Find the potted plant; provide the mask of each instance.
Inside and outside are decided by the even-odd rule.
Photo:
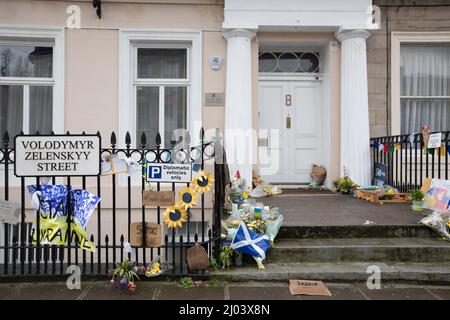
[[[425,195],[424,194],[421,190],[412,190],[408,192],[412,201],[412,206],[411,206],[413,211],[421,211],[423,210],[424,198]]]
[[[351,192],[357,188],[357,184],[353,182],[351,178],[347,177],[343,177],[345,178],[339,179],[336,183],[336,191],[346,195],[350,194]]]
[[[219,257],[220,259],[220,264],[222,268],[223,270],[232,266],[232,259],[234,251],[234,250],[231,246],[227,245],[229,246],[223,246],[221,249]]]

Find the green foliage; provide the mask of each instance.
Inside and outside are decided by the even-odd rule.
[[[337,192],[348,193],[352,190],[357,189],[358,185],[352,181],[352,179],[348,177],[344,177],[344,178],[339,179],[335,182],[336,190]]]
[[[183,288],[189,288],[193,286],[194,284],[194,283],[191,277],[184,277],[179,280],[179,286]]]
[[[210,269],[215,270],[216,270],[220,267],[215,258],[213,257],[215,256],[211,256],[210,259]]]
[[[223,270],[232,266],[232,258],[234,253],[234,249],[229,246],[224,246],[221,248],[220,257],[220,264],[222,268]]]
[[[424,194],[421,190],[417,189],[415,190],[411,190],[409,191],[409,195],[412,201],[423,201],[424,199]]]
[[[207,285],[210,287],[220,287],[225,285],[225,283],[224,282],[219,280],[215,278],[212,278],[208,280]]]
[[[136,277],[139,281],[140,280],[137,274],[133,270],[133,264],[129,262],[127,258],[114,270],[113,274],[113,278],[120,277],[124,277],[128,279],[133,282]]]

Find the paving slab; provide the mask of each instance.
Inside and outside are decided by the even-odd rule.
[[[269,286],[271,285],[263,286],[228,286],[229,296],[230,300],[300,300],[300,296],[292,296],[289,290],[289,286],[290,285],[286,284],[282,286]]]
[[[16,284],[12,286],[2,285],[0,291],[4,291],[4,295],[0,298],[3,300],[75,300],[79,297],[83,290],[87,288],[87,285],[82,285],[80,290],[68,290],[66,283],[24,283],[20,284]]]
[[[300,296],[300,300],[366,300],[365,296],[354,286],[351,286],[326,284],[329,290],[332,295],[330,296],[308,296],[304,295]]]
[[[147,282],[137,283],[138,287],[134,292],[130,292],[126,290],[120,290],[115,287],[113,287],[106,282],[102,283],[97,283],[90,286],[83,295],[82,298],[84,300],[151,300],[155,299],[159,285],[152,284]]]
[[[436,297],[424,288],[418,287],[409,287],[403,288],[382,286],[381,290],[375,289],[370,290],[367,288],[361,288],[361,290],[369,299],[374,300],[436,300]]]
[[[443,300],[450,300],[450,288],[439,288],[435,289],[431,288],[427,290],[429,290],[438,297]]]
[[[159,287],[160,292],[157,293],[156,298],[158,300],[224,300],[225,296],[223,287],[213,287],[203,286],[187,288],[183,288],[175,284],[172,285],[169,284]]]
[[[262,202],[266,205],[279,208],[284,217],[283,226],[343,226],[362,225],[368,220],[373,222],[378,225],[406,225],[417,224],[422,217],[422,213],[430,213],[429,209],[422,212],[415,212],[411,210],[410,204],[406,203],[386,203],[382,205],[371,203],[360,199],[356,199],[351,196],[347,196],[338,194],[306,195],[299,194],[295,195],[284,195],[282,194],[277,196],[261,198],[257,200]]]

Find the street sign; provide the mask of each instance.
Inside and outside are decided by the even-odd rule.
[[[14,171],[16,176],[21,177],[28,177],[41,176],[45,177],[56,176],[97,176],[100,172],[100,148],[101,144],[99,135],[52,135],[48,136],[36,135],[21,135],[15,137],[15,154]]]
[[[147,166],[147,182],[176,182],[178,183],[183,182],[191,182],[192,178],[192,164],[174,164],[152,163],[148,163]]]

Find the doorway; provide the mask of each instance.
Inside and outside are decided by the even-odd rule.
[[[278,76],[276,80],[260,79],[259,84],[258,116],[259,126],[258,153],[261,177],[265,181],[284,184],[306,184],[311,182],[310,174],[312,163],[323,164],[323,120],[322,81],[313,77],[300,80],[287,79],[282,81]]]

